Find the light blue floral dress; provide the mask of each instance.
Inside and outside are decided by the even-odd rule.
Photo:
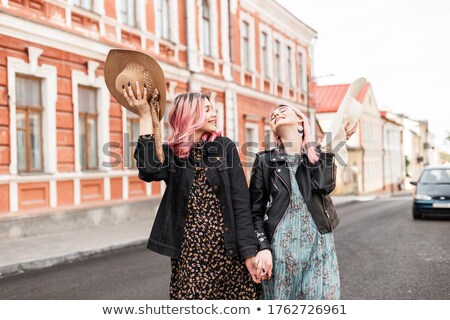
[[[333,233],[321,234],[318,230],[300,192],[295,175],[301,155],[292,155],[286,154],[291,183],[291,200],[287,212],[280,222],[275,232],[272,242],[273,270],[271,279],[263,282],[263,299],[315,300],[320,299],[340,299],[340,282]]]

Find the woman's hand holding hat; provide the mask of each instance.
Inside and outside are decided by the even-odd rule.
[[[151,122],[147,124],[151,125],[155,140],[155,146],[157,157],[160,162],[164,162],[164,154],[162,148],[162,142],[160,126],[160,113],[159,96],[159,92],[156,87],[151,94],[150,103],[149,103],[147,98],[148,94],[148,90],[145,83],[141,91],[139,83],[140,82],[136,81],[136,96],[135,98],[130,82],[127,87],[123,86],[123,95],[127,102],[130,108],[134,110],[139,117],[145,121],[147,121],[146,117],[147,118],[151,118]]]
[[[349,140],[354,133],[355,133],[358,126],[358,122],[352,127],[354,128],[350,128],[350,122],[347,122],[347,123],[344,128],[345,132],[346,140]]]
[[[135,96],[131,87],[131,83],[128,83],[128,86],[123,86],[123,95],[127,102],[130,109],[134,110],[135,113],[139,116],[147,115],[150,114],[150,106],[147,99],[148,91],[144,84],[143,90],[140,89],[139,83],[140,82],[136,81],[136,96]]]

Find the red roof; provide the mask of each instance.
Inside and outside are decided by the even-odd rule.
[[[335,85],[317,86],[315,92],[316,112],[321,113],[332,112],[336,112],[338,109],[350,86],[350,84],[341,84],[339,85]],[[370,84],[366,83],[364,87],[355,99],[362,103],[363,99],[366,94]]]

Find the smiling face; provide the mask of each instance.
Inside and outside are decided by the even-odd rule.
[[[209,133],[217,131],[217,117],[215,108],[212,106],[209,100],[205,98],[204,100],[204,104],[205,120],[201,128],[199,129],[198,130],[204,133]]]
[[[276,136],[280,136],[279,132],[281,128],[289,126],[293,127],[296,131],[298,125],[302,124],[303,120],[290,108],[285,106],[280,106],[273,111],[271,115],[270,122],[271,130]]]

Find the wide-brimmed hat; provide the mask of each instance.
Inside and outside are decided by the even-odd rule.
[[[359,94],[367,82],[365,78],[359,78],[352,82],[345,96],[342,101],[338,110],[329,128],[326,133],[325,138],[326,144],[331,144],[332,148],[336,150],[336,155],[346,164],[348,160],[348,155],[346,145],[345,146],[346,138],[344,124],[348,122],[350,129],[354,127],[359,120],[363,113],[363,106],[360,102],[356,100],[357,95]],[[339,164],[342,161],[338,161]]]
[[[147,96],[150,101],[151,94],[155,88],[159,90],[159,99],[160,111],[159,116],[160,121],[164,115],[166,100],[166,84],[164,74],[160,66],[155,59],[148,55],[139,51],[120,49],[112,49],[108,54],[105,63],[104,71],[105,75],[105,81],[109,91],[116,100],[124,107],[134,113],[138,113],[133,107],[129,105],[123,95],[123,86],[127,87],[130,82],[134,94],[136,95],[136,81],[138,81],[142,93],[144,83],[148,89]]]

